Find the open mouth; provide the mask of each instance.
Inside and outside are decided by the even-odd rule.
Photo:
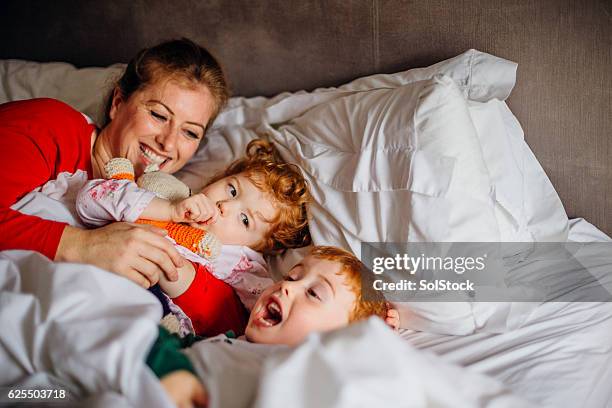
[[[260,326],[267,327],[272,327],[280,323],[283,319],[281,306],[277,299],[271,296],[261,312],[260,313],[257,322]]]
[[[170,158],[166,156],[160,155],[156,153],[147,146],[143,144],[140,144],[139,147],[146,164],[145,173],[153,171],[158,171],[164,164],[170,160]]]

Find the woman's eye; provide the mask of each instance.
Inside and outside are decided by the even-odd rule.
[[[189,138],[197,140],[200,138],[198,133],[194,132],[195,131],[186,130],[185,133]]]
[[[155,111],[151,110],[151,115],[155,118],[163,122],[165,122],[167,119],[168,118],[164,115]]]
[[[284,280],[289,281],[293,281],[297,280],[293,277],[294,276],[288,275],[284,277]]]
[[[321,299],[314,289],[308,289],[307,294],[308,292],[308,295],[315,298],[319,300],[321,300]]]
[[[241,217],[241,221],[245,227],[249,228],[249,222],[248,218],[245,214],[241,214],[240,217]]]
[[[236,197],[237,193],[237,191],[235,187],[231,184],[229,184],[229,192],[232,197]]]

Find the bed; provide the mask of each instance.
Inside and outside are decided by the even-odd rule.
[[[240,28],[227,37],[208,27],[196,32],[195,39],[209,37],[226,64],[237,95],[212,127],[206,144],[178,176],[196,190],[210,174],[238,155],[249,140],[260,136],[274,141],[284,159],[299,165],[311,184],[316,201],[310,209],[314,243],[340,245],[360,255],[361,242],[485,241],[500,242],[595,242],[603,244],[584,259],[597,260],[597,270],[604,278],[612,275],[610,201],[610,119],[609,60],[609,5],[593,1],[585,7],[568,2],[532,3],[518,2],[511,7],[465,1],[459,11],[446,1],[427,6],[410,3],[373,1],[369,3],[318,3],[295,7],[278,2],[269,14],[256,5],[229,4],[189,5],[204,17],[216,12]],[[292,395],[296,406],[349,406],[378,404],[412,406],[610,406],[612,386],[612,302],[544,303],[485,303],[465,302],[402,305],[403,342],[372,321],[328,336],[315,336],[296,351],[248,348],[237,358],[232,350],[219,352],[219,345],[202,345],[200,368],[219,406],[280,406]],[[39,352],[32,354],[28,337],[4,337],[4,352],[35,370],[62,366],[60,359],[75,355],[74,373],[63,372],[20,379],[22,386],[59,383],[90,404],[108,405],[129,404],[167,404],[155,381],[140,363],[143,343],[151,342],[159,309],[145,293],[126,304],[77,302],[59,290],[42,297],[34,270],[53,270],[58,279],[70,279],[76,272],[74,267],[57,267],[30,253],[3,253],[3,300],[21,291],[31,294],[10,315],[34,316],[32,322],[15,326],[15,333],[37,333]],[[99,121],[103,90],[122,67],[78,68],[66,63],[42,63],[25,60],[63,60],[79,65],[106,65],[124,60],[122,47],[112,57],[100,44],[95,52],[70,55],[71,34],[64,35],[55,46],[42,51],[24,39],[12,41],[24,27],[15,28],[5,36],[6,49],[0,57],[1,101],[41,96],[60,98]],[[106,335],[68,352],[74,342],[47,323],[54,321],[65,333],[94,332],[102,327]],[[126,283],[92,270],[94,282],[109,293],[130,289]],[[10,2],[2,5],[14,17],[56,12]],[[257,34],[256,46],[246,54],[226,45],[250,32]],[[296,251],[270,261],[277,275],[301,255]],[[310,31],[307,39],[288,29],[295,23],[323,22]],[[114,14],[103,6],[100,14],[130,21],[129,8],[138,11],[138,2]],[[107,362],[108,347],[120,339],[126,350]],[[75,291],[87,300],[91,283],[74,279]],[[534,45],[534,36],[544,44],[571,39],[564,50]],[[88,327],[66,310],[77,303],[79,312],[91,318]],[[19,210],[36,212],[51,206],[20,202]],[[239,393],[223,380],[237,376],[245,385]],[[83,5],[77,27],[95,17]],[[231,62],[258,57],[255,70]],[[338,393],[318,393],[328,381],[336,381]],[[350,16],[350,24],[334,24],[334,12]],[[366,36],[349,28],[361,22],[368,28]],[[456,38],[450,33],[469,26],[476,28]],[[140,15],[142,28],[158,17]],[[581,61],[577,57],[587,42],[592,45]],[[186,21],[183,12],[175,11],[174,22]],[[353,363],[355,353],[363,353],[363,365]],[[304,61],[312,61],[312,70],[299,70]],[[275,18],[292,16],[277,28]],[[103,369],[87,375],[97,361]],[[358,47],[367,58],[354,58]],[[48,288],[59,284],[48,275]],[[495,41],[482,34],[497,33]],[[535,21],[522,21],[527,12]],[[355,43],[355,49],[336,46]],[[144,29],[146,38],[158,38]],[[109,388],[122,394],[103,392]]]

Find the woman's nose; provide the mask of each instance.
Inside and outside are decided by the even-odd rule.
[[[157,136],[156,140],[162,148],[164,152],[171,152],[175,149],[178,137],[178,130],[169,124],[167,124],[161,132]]]

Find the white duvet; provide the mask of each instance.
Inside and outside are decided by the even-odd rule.
[[[157,322],[161,315],[161,307],[153,295],[127,280],[91,266],[52,263],[39,254],[27,251],[6,251],[0,254],[0,319],[4,328],[0,331],[0,386],[15,388],[65,388],[74,399],[88,398],[83,404],[102,404],[162,407],[171,405],[153,374],[144,364],[145,357],[157,334]],[[443,361],[432,354],[416,350],[378,321],[370,321],[324,336],[314,335],[296,349],[275,346],[255,345],[236,339],[230,344],[216,338],[195,345],[187,352],[210,393],[211,407],[359,407],[383,406],[438,407],[516,407],[529,406],[527,402],[513,395],[498,381]]]
[[[386,406],[430,406],[434,399],[439,406],[527,406],[527,400],[552,408],[570,401],[574,406],[605,407],[609,402],[612,383],[612,303],[551,303],[539,306],[525,303],[475,303],[472,319],[485,318],[473,324],[489,328],[484,332],[463,336],[406,331],[402,335],[408,342],[402,341],[382,325],[371,322],[327,336],[314,336],[296,350],[239,342],[210,341],[198,344],[188,352],[212,395],[213,406],[282,406],[291,397],[292,406],[355,406],[356,401],[372,407],[376,401]],[[152,295],[126,280],[91,266],[52,263],[38,254],[25,251],[0,252],[0,319],[4,324],[0,336],[2,371],[0,384],[27,387],[63,387],[77,397],[104,406],[122,404],[161,406],[168,403],[158,383],[143,363],[146,352],[156,335],[156,324],[161,314],[160,306]],[[70,184],[82,181],[76,176],[60,179],[27,196],[14,206],[22,211],[48,217],[62,213],[65,221],[70,222],[72,212],[64,199],[70,196]],[[607,237],[586,222],[572,222],[573,239],[577,241],[610,241]],[[595,270],[609,280],[612,264],[609,253],[595,252],[581,258],[588,261],[602,260]],[[509,385],[512,395],[501,384]],[[569,263],[567,276],[573,272]],[[506,328],[511,319],[512,331]]]

